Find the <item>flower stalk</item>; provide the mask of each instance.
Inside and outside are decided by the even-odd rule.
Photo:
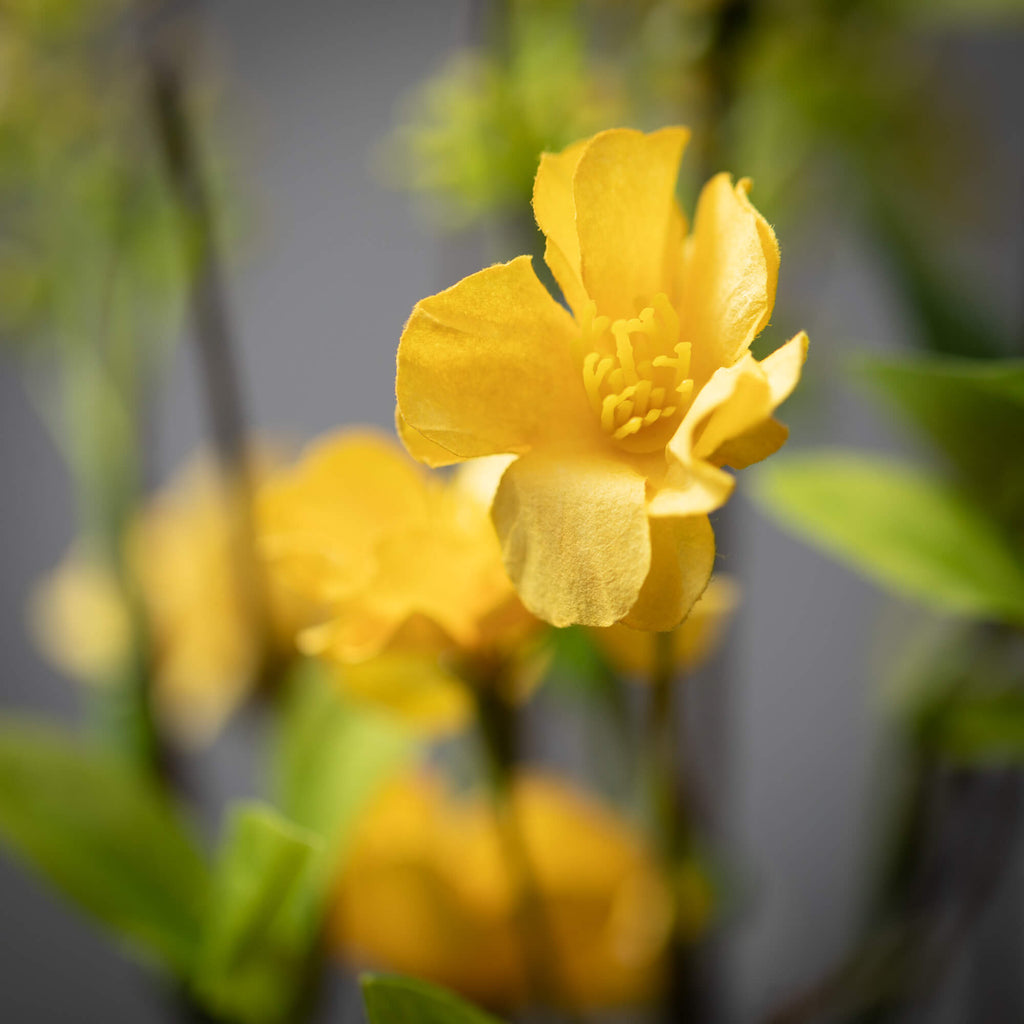
[[[212,440],[235,521],[235,554],[240,606],[245,609],[255,636],[263,638],[260,678],[266,680],[272,673],[271,628],[265,581],[258,552],[253,504],[253,486],[246,435],[246,420],[240,374],[228,311],[222,259],[196,138],[187,112],[184,82],[170,27],[158,23],[144,36],[152,120],[170,184],[181,215],[183,256],[186,262],[193,333]],[[168,17],[167,4],[154,7],[160,23]]]
[[[684,681],[675,664],[672,632],[664,631],[652,633],[648,734],[651,752],[650,777],[650,811],[665,874],[669,881],[672,900],[672,926],[668,941],[666,963],[667,975],[663,1009],[665,1023],[700,1019],[700,991],[696,983],[694,959],[681,930],[683,918],[678,881],[682,864],[691,846],[691,832],[685,780],[682,773],[683,748],[678,696]]]
[[[518,929],[521,941],[528,1001],[545,1013],[564,1004],[558,979],[558,951],[545,909],[525,838],[518,819],[513,793],[516,769],[520,759],[517,714],[501,693],[500,668],[489,673],[487,681],[474,680],[473,690],[476,696],[477,723],[484,753],[488,783],[497,827],[515,901]]]

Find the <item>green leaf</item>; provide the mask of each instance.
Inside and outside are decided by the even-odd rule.
[[[907,466],[852,453],[833,452],[780,460],[760,472],[755,496],[780,525],[815,543],[866,575],[897,592],[943,611],[1024,624],[1024,567],[1004,534],[981,512],[943,482]]]
[[[1024,694],[1017,692],[1003,692],[989,695],[976,695],[956,700],[943,714],[939,723],[934,726],[931,738],[933,744],[946,758],[959,764],[977,766],[1024,765]]]
[[[1012,512],[1024,505],[1024,475],[1020,471],[1020,453],[1024,451],[1024,360],[976,360],[936,357],[912,357],[897,359],[871,358],[861,361],[860,370],[867,380],[890,400],[944,454],[964,480]]]
[[[317,836],[286,821],[270,808],[259,804],[241,804],[234,809],[213,882],[194,988],[202,1003],[217,1014],[248,1024],[289,1020],[311,965],[319,922],[314,901],[313,868],[324,844]]]
[[[320,836],[326,843],[325,871],[332,877],[344,855],[358,815],[387,775],[403,764],[416,748],[412,736],[389,715],[344,700],[329,674],[330,670],[313,661],[301,662],[288,687],[281,717],[281,730],[276,759],[276,790],[279,804],[292,821]]]
[[[128,940],[133,950],[156,958],[183,976],[191,969],[199,939],[200,924],[209,883],[207,867],[176,812],[162,792],[132,771],[126,762],[89,745],[68,730],[25,717],[7,715],[0,718],[0,838],[82,909]]]
[[[419,980],[395,976],[364,974],[360,980],[368,1017],[370,1024],[500,1024],[497,1020],[446,990]]]

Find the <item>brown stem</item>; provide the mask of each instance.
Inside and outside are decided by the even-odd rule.
[[[662,863],[674,900],[678,900],[676,879],[681,861],[686,857],[692,845],[690,803],[682,745],[683,726],[678,713],[678,695],[683,692],[684,681],[674,665],[672,632],[660,632],[652,635],[651,687],[647,733],[651,747],[651,807]],[[709,996],[703,971],[699,968],[694,948],[687,943],[680,931],[681,909],[677,904],[673,909],[673,926],[667,949],[667,985],[663,1010],[666,1024],[703,1019]]]

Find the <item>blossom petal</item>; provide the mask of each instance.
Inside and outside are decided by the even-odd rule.
[[[544,153],[541,157],[533,191],[533,205],[536,221],[546,240],[544,258],[571,308],[579,315],[585,307],[588,299],[582,283],[579,242],[577,234],[575,205],[572,186],[573,175],[582,152],[589,140],[582,140],[571,145],[559,153]]]
[[[502,545],[505,566],[527,609],[557,627],[577,623],[596,626],[609,625],[625,616],[636,601],[650,567],[651,549],[644,498],[645,478],[623,462],[602,456],[552,457],[536,451],[516,461],[504,473],[491,513]]]
[[[686,128],[671,127],[648,134],[626,129],[609,130],[593,137],[580,156],[573,179],[577,231],[583,284],[601,314],[615,318],[636,316],[638,300],[669,290],[680,256],[685,223],[674,194],[681,154],[690,134]]]
[[[279,583],[286,591],[315,602],[333,599],[364,584],[374,570],[373,546],[376,539],[388,530],[402,530],[426,514],[426,492],[422,470],[407,459],[391,440],[369,431],[344,431],[322,438],[309,446],[300,461],[291,469],[278,471],[259,489],[256,507],[261,549],[273,582]]]
[[[534,274],[529,257],[524,256],[471,275],[453,287],[416,304],[399,344],[396,389],[399,411],[406,425],[460,459],[499,453],[521,453],[547,438],[564,438],[583,425],[590,427],[592,419],[569,347],[575,330],[570,314],[554,301]]]
[[[718,368],[732,365],[745,351],[770,318],[774,302],[779,264],[779,251],[773,230],[748,200],[749,178],[733,186],[729,175],[722,173],[711,179],[703,189],[697,207],[693,232],[687,241],[682,280],[682,339],[691,343],[691,373],[698,388],[708,381]]]
[[[757,425],[771,414],[770,388],[753,357],[747,354],[733,366],[719,369],[698,394],[668,446],[669,468],[650,503],[651,516],[680,516],[706,514],[726,503],[734,487],[733,477],[713,463],[709,457],[719,445]]]
[[[788,438],[789,431],[787,427],[772,417],[732,439],[728,440],[715,451],[714,460],[716,464],[740,470],[763,460],[781,448]]]
[[[458,456],[426,437],[407,423],[396,405],[395,414],[395,425],[397,435],[408,452],[418,461],[432,468],[437,468],[458,463],[462,461]]]
[[[332,664],[339,686],[349,697],[393,712],[404,724],[430,736],[454,732],[463,727],[472,714],[472,703],[466,687],[461,681],[443,668],[436,659],[406,654],[387,653],[358,664]]]
[[[774,419],[769,418],[717,445],[711,460],[716,465],[728,465],[735,469],[741,469],[760,461],[772,454],[782,446],[788,437],[788,428]],[[758,364],[768,386],[771,410],[775,409],[790,396],[800,378],[808,347],[807,333],[801,332]]]
[[[801,332],[761,361],[759,365],[770,385],[773,407],[777,407],[789,397],[799,381],[807,355],[809,340],[806,332]]]
[[[801,332],[760,364],[747,352],[733,365],[719,369],[700,391],[666,449],[670,463],[664,479],[658,483],[649,507],[652,516],[693,515],[711,511],[727,502],[734,486],[733,477],[718,467],[727,464],[737,469],[768,456],[785,442],[788,431],[770,418],[773,411],[793,391],[807,352],[807,336]]]
[[[650,518],[651,567],[637,601],[623,621],[626,625],[637,629],[663,631],[672,630],[682,622],[708,585],[715,557],[715,539],[708,516]]]

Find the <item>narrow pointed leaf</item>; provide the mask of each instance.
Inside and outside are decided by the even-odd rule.
[[[1024,572],[1020,553],[987,515],[939,479],[903,465],[856,454],[834,452],[780,460],[760,472],[755,497],[780,525],[832,554],[883,585],[938,610],[1024,624]]]
[[[90,745],[70,731],[25,717],[6,715],[0,718],[0,840],[72,901],[127,940],[133,952],[158,961],[182,975],[190,972],[198,944],[201,918],[209,884],[208,869],[176,811],[161,791],[137,774],[128,763]]]
[[[405,762],[415,748],[413,737],[390,716],[343,699],[327,668],[312,661],[302,663],[290,681],[284,707],[275,766],[278,803],[291,820],[321,837],[326,845],[325,870],[333,873],[342,859],[354,825],[362,808],[388,774]]]
[[[446,990],[422,981],[402,977],[370,974],[363,974],[360,980],[369,1024],[500,1024],[497,1020]]]
[[[322,854],[323,844],[317,836],[288,822],[270,808],[256,803],[235,807],[214,878],[195,983],[196,992],[206,1007],[223,1017],[248,1024],[266,1024],[288,1020],[310,966],[318,925],[312,880],[317,857]]]

